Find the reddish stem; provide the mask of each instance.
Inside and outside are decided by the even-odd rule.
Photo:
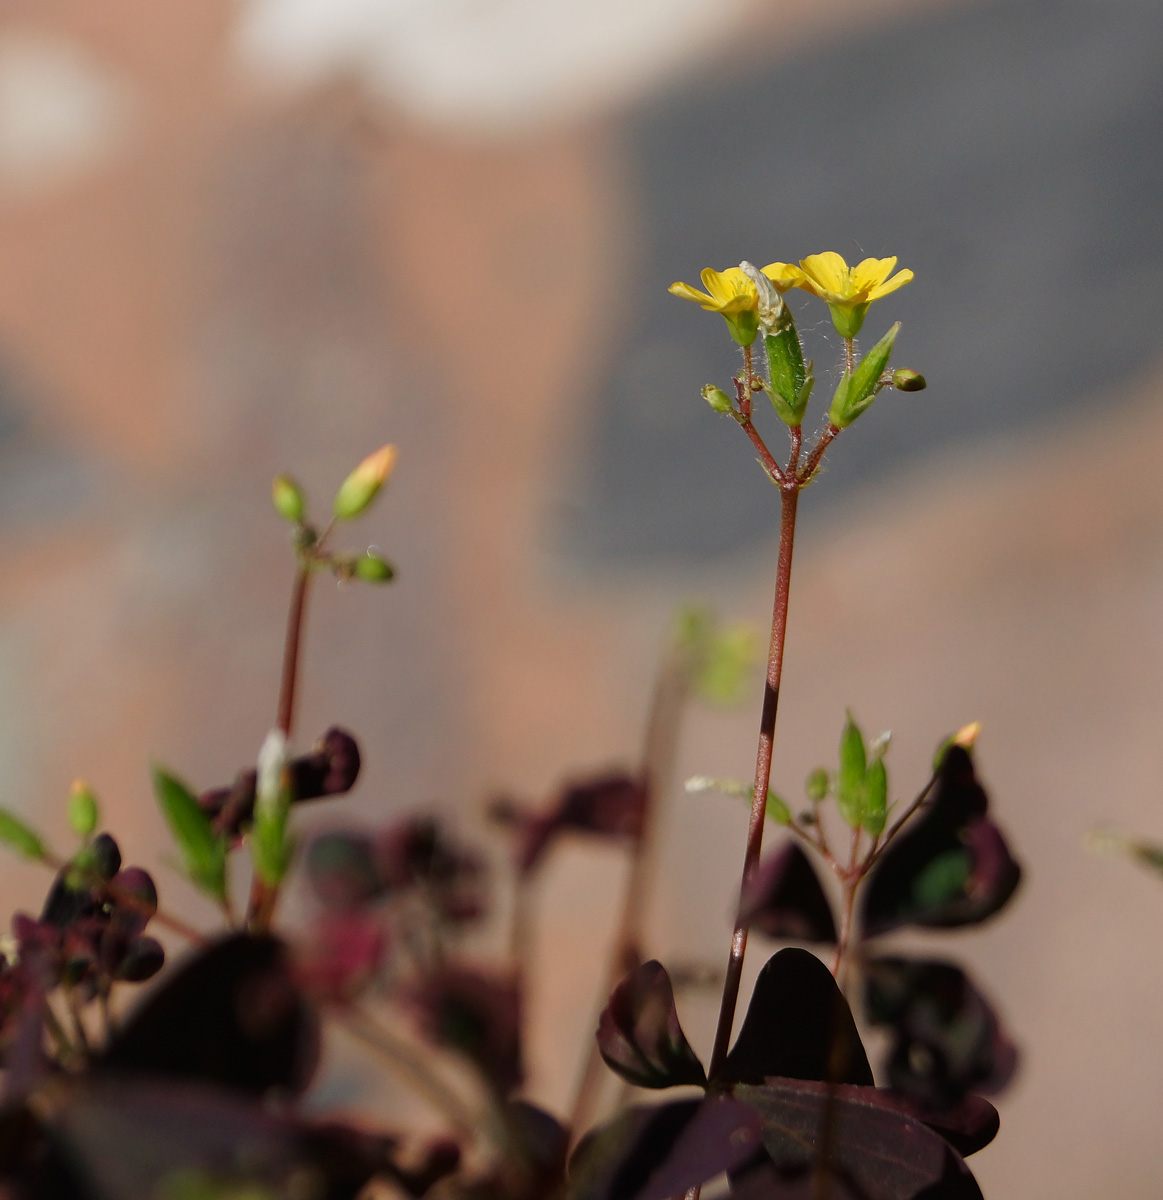
[[[766,812],[766,803],[770,780],[773,743],[783,663],[798,495],[798,484],[781,488],[781,525],[773,615],[764,698],[761,717],[754,788],[740,889],[741,899],[759,863]],[[708,1074],[713,1081],[726,1058],[739,994],[748,933],[747,925],[737,919],[732,938],[715,1040]]]

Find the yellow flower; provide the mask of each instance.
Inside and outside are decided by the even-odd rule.
[[[708,311],[719,312],[725,319],[732,337],[742,346],[750,346],[758,335],[760,298],[756,285],[740,267],[729,267],[722,272],[706,267],[701,273],[701,280],[706,291],[702,292],[687,283],[676,282],[667,289],[674,295],[693,301]],[[787,290],[796,280],[784,281],[783,277],[765,267],[762,273],[774,283],[778,291]]]
[[[869,304],[913,280],[913,271],[906,269],[891,275],[897,261],[896,257],[881,259],[869,258],[850,268],[841,255],[834,252],[825,252],[802,259],[798,268],[778,263],[764,268],[764,273],[769,274],[776,269],[782,269],[794,285],[824,300],[829,306],[836,329],[843,337],[854,338],[862,326]]]

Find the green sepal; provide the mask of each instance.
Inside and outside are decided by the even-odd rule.
[[[835,328],[841,336],[849,339],[854,338],[858,335],[863,325],[870,304],[866,303],[846,306],[829,304],[829,308]]]
[[[766,390],[777,414],[784,423],[793,428],[801,424],[814,383],[811,363],[805,367],[800,339],[789,309],[785,306],[779,328],[764,338],[769,370],[769,386]]]
[[[862,826],[865,809],[866,750],[863,734],[849,713],[840,739],[839,750],[839,769],[837,774],[835,791],[838,809],[845,822],[854,829]]]
[[[848,427],[870,406],[877,393],[879,382],[891,355],[894,343],[901,326],[899,321],[866,354],[851,374],[845,373],[835,392],[829,412],[829,421],[840,429]]]
[[[42,861],[47,857],[43,841],[37,833],[10,812],[0,808],[0,842],[5,843],[28,859]]]
[[[882,755],[875,755],[867,766],[864,782],[864,809],[861,826],[873,837],[877,837],[884,830],[887,819],[887,772]]]
[[[746,309],[740,312],[730,314],[722,313],[732,338],[742,347],[747,347],[753,345],[758,333],[758,312],[754,309]]]
[[[220,903],[225,902],[227,844],[226,839],[214,833],[208,815],[202,810],[194,796],[183,783],[163,769],[155,766],[152,771],[155,795],[175,843],[181,853],[187,875],[196,886]]]

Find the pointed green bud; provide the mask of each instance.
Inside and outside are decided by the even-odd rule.
[[[927,387],[927,382],[924,376],[915,370],[907,368],[899,368],[893,372],[892,383],[894,388],[903,392],[915,392],[923,390]]]
[[[790,311],[785,305],[782,318],[777,328],[764,339],[770,378],[769,395],[778,417],[791,428],[801,424],[814,382],[811,364],[805,367],[800,339]]]
[[[848,427],[870,406],[877,392],[880,378],[886,367],[900,328],[897,321],[885,335],[864,357],[851,375],[845,373],[836,390],[829,412],[829,420],[840,429]]]
[[[830,788],[829,776],[827,770],[822,767],[818,767],[809,774],[805,782],[805,792],[809,800],[814,804],[822,802],[828,795]]]
[[[336,519],[351,520],[363,513],[375,498],[391,474],[397,455],[395,445],[385,445],[362,461],[347,477],[336,494],[333,509]]]
[[[272,484],[272,500],[275,508],[279,515],[292,524],[297,524],[301,522],[305,509],[305,502],[303,494],[296,482],[284,473],[276,476]]]
[[[71,786],[67,804],[67,818],[71,829],[82,839],[87,839],[93,832],[99,820],[99,809],[96,796],[83,779],[76,779]]]
[[[227,840],[213,832],[210,819],[187,787],[179,779],[156,765],[152,771],[154,791],[164,818],[182,857],[187,874],[193,883],[217,901],[222,902],[226,895]]]
[[[254,822],[248,842],[256,872],[266,885],[277,886],[285,876],[291,861],[292,847],[287,828],[291,798],[285,779],[288,756],[286,738],[280,729],[273,729],[266,737],[258,755]]]
[[[15,816],[6,810],[0,808],[0,840],[25,857],[34,860],[45,860],[46,852],[43,841],[37,833]]]
[[[373,583],[385,583],[393,580],[395,573],[393,566],[385,559],[369,550],[366,554],[358,557],[354,564],[354,574],[363,581]]]
[[[887,773],[883,758],[879,755],[871,759],[865,775],[865,798],[862,822],[863,828],[876,838],[884,830],[887,819]]]
[[[839,747],[839,768],[836,781],[836,799],[841,816],[850,827],[857,828],[862,824],[865,808],[866,750],[863,735],[849,712],[841,736]]]
[[[714,411],[721,413],[730,413],[733,408],[731,400],[723,390],[712,384],[706,384],[701,391],[703,397]]]

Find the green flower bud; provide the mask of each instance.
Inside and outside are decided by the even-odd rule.
[[[849,713],[841,736],[839,748],[839,767],[836,783],[836,797],[841,816],[850,827],[857,828],[862,824],[865,811],[865,781],[867,764],[865,742],[861,731]]]
[[[336,519],[348,520],[353,519],[363,513],[375,498],[390,475],[398,452],[394,445],[386,445],[364,459],[347,477],[336,494],[333,509]]]
[[[386,560],[369,550],[366,554],[357,558],[354,563],[354,572],[362,581],[373,583],[385,583],[393,580],[395,573],[393,566]]]
[[[733,407],[730,398],[723,390],[712,384],[706,384],[701,391],[703,397],[714,411],[721,413],[730,413]]]
[[[301,521],[305,510],[305,501],[301,490],[294,480],[283,473],[275,477],[272,486],[272,500],[275,508],[279,515],[289,522],[296,524]]]
[[[809,774],[805,782],[805,792],[809,800],[814,803],[819,803],[827,797],[830,787],[828,771],[822,767],[818,767]]]
[[[877,756],[869,763],[865,776],[864,797],[863,828],[875,838],[884,830],[887,819],[887,773],[882,756]]]
[[[924,376],[914,370],[906,368],[899,368],[893,372],[892,384],[895,389],[905,392],[915,392],[923,390],[927,387],[927,382]]]
[[[829,412],[829,420],[841,430],[855,421],[871,404],[878,390],[880,378],[886,367],[900,328],[898,321],[864,357],[851,374],[845,373],[834,395]]]
[[[86,839],[92,834],[98,823],[99,811],[97,800],[95,795],[84,780],[76,779],[71,786],[67,806],[67,818],[71,829],[82,839]]]
[[[770,386],[769,394],[774,408],[781,421],[793,428],[801,424],[814,382],[811,362],[805,367],[800,339],[789,309],[785,306],[778,329],[764,338],[769,370]]]

